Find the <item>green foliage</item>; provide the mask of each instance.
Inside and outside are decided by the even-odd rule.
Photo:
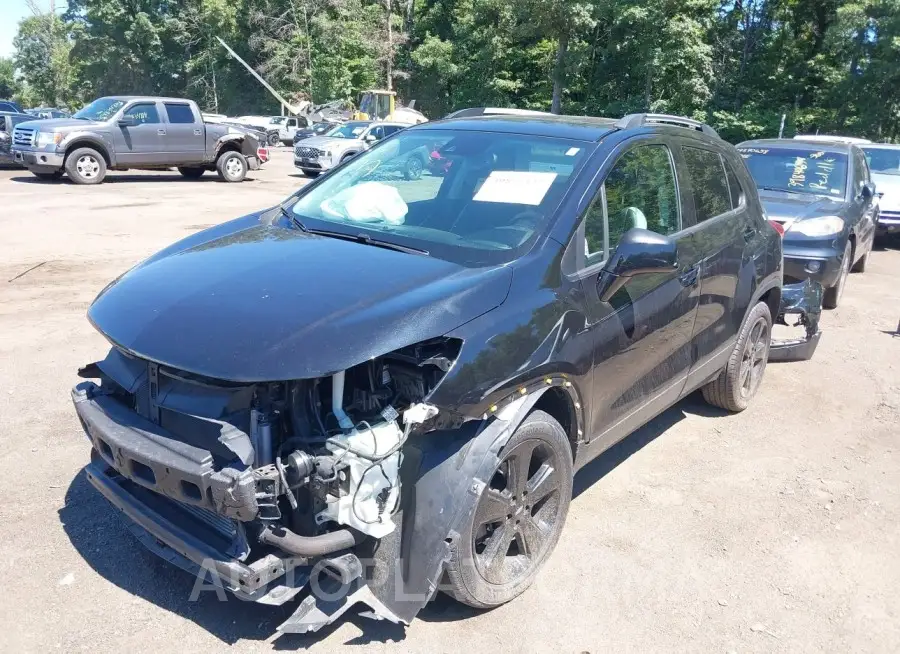
[[[391,86],[433,118],[464,106],[513,106],[575,114],[618,116],[639,110],[675,113],[710,121],[729,140],[776,135],[784,114],[786,137],[798,132],[838,132],[883,140],[900,138],[900,1],[892,0],[449,0],[69,0],[65,17],[37,16],[21,22],[13,62],[0,60],[0,94],[14,95],[28,104],[76,104],[107,93],[156,93],[193,97],[207,110],[230,114],[278,112],[278,105],[217,42],[222,37],[283,95],[293,100],[355,99],[362,89]]]

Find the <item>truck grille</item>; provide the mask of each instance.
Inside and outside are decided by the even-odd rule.
[[[324,154],[322,151],[312,147],[297,146],[295,149],[295,156],[303,158],[318,158]]]
[[[37,130],[32,128],[22,127],[16,127],[14,131],[13,142],[14,145],[29,147],[35,145]]]

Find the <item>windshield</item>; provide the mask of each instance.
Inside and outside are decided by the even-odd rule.
[[[870,168],[871,172],[881,174],[896,175],[900,175],[900,147],[895,148],[863,148],[865,156]]]
[[[323,123],[313,126],[312,129],[316,134],[322,134],[334,128],[333,124]]]
[[[342,166],[306,192],[301,191],[291,211],[309,229],[334,231],[353,236],[359,235],[427,251],[432,255],[468,266],[488,265],[510,261],[526,251],[545,227],[582,164],[590,145],[580,141],[502,133],[411,129],[400,132]]]
[[[74,114],[74,118],[87,120],[104,121],[108,119],[126,104],[124,100],[109,98],[101,98],[94,101]]]
[[[738,148],[759,188],[791,192],[835,196],[844,196],[848,170],[846,154],[810,148],[775,148],[742,146]]]
[[[279,125],[285,122],[285,117],[281,116],[270,117],[270,123],[272,124]]]
[[[367,122],[350,122],[337,126],[326,134],[327,136],[337,138],[349,138],[347,139],[358,138],[370,124]]]

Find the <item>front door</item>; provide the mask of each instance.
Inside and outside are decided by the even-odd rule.
[[[856,260],[869,251],[873,245],[876,228],[876,203],[874,197],[868,197],[864,194],[863,190],[866,185],[873,185],[868,164],[862,151],[858,148],[853,148],[852,167],[854,180],[851,195],[851,204],[854,214],[853,219],[857,221],[854,230],[856,237]]]
[[[161,120],[157,104],[153,102],[140,102],[129,106],[123,112],[120,118],[131,121],[130,125],[113,124],[112,135],[116,156],[117,164],[126,166],[133,165],[156,165],[165,163],[165,157],[162,151],[162,141],[166,134],[165,124]]]
[[[594,339],[594,366],[591,416],[588,439],[591,443],[584,453],[588,459],[623,438],[680,397],[691,363],[690,346],[698,300],[696,248],[692,237],[685,233],[678,185],[671,148],[666,142],[653,138],[633,142],[619,155],[576,234],[576,244],[584,248],[582,282]],[[677,241],[679,270],[674,273],[651,273],[633,277],[606,302],[601,300],[598,288],[602,269],[626,231],[636,227],[671,236]]]

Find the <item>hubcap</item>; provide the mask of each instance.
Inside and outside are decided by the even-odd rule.
[[[100,165],[96,158],[90,155],[84,155],[76,161],[76,169],[81,176],[88,179],[96,177],[100,169]]]
[[[226,162],[225,167],[226,171],[230,176],[234,177],[238,176],[242,173],[243,169],[243,165],[240,160],[236,157],[232,157]]]
[[[527,440],[510,450],[498,467],[480,499],[476,512],[473,533],[473,547],[476,568],[485,580],[494,584],[507,584],[527,575],[541,559],[556,530],[560,517],[560,477],[557,456],[548,445],[538,440]]]
[[[421,175],[422,169],[422,165],[418,158],[414,158],[409,161],[408,166],[408,173],[411,178],[416,178]]]
[[[759,386],[767,360],[769,345],[769,329],[766,319],[761,317],[755,321],[743,350],[739,376],[741,395],[745,398],[753,396]]]

